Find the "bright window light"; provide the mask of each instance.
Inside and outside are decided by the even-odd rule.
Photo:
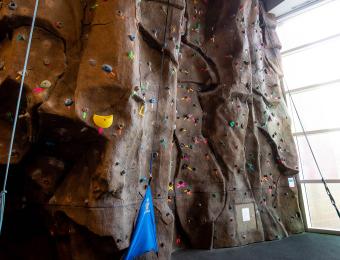
[[[339,100],[340,92],[340,0],[333,0],[286,19],[279,23],[278,34],[283,47],[282,60],[286,90],[290,90],[293,99],[320,168],[338,206],[340,206],[340,104]],[[321,178],[308,145],[302,129],[289,97],[287,97],[288,107],[293,123],[292,129],[295,137],[299,155],[301,172],[300,173],[301,185],[308,227],[326,230],[340,230],[340,221],[321,182]]]

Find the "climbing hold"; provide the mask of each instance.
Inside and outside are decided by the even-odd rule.
[[[233,128],[235,127],[235,122],[231,120],[231,121],[228,122],[229,126]]]
[[[145,110],[145,106],[143,105],[142,104],[139,110],[139,114],[138,112],[139,116],[144,117]]]
[[[118,16],[123,17],[124,17],[123,12],[120,10],[119,10],[116,12]]]
[[[17,41],[25,41],[26,40],[26,36],[20,33],[17,35]]]
[[[152,104],[158,103],[157,102],[156,98],[152,98],[148,101]]]
[[[185,188],[187,185],[185,182],[181,181],[179,181],[176,186],[177,189],[181,188]]]
[[[58,29],[62,29],[64,26],[63,22],[59,21],[58,20],[55,24],[55,25]]]
[[[98,126],[100,128],[108,128],[112,125],[113,121],[113,115],[103,116],[98,115],[94,114],[93,119],[94,122],[96,126]]]
[[[152,71],[152,64],[149,60],[147,63],[147,65],[150,71]]]
[[[99,6],[96,2],[95,4],[93,4],[90,8],[91,11],[93,11]]]
[[[246,165],[247,168],[249,172],[253,173],[254,171],[255,173],[255,167],[251,162],[247,162]]]
[[[45,57],[43,59],[43,64],[47,66],[50,65],[50,61],[49,58]]]
[[[11,10],[16,10],[17,8],[17,4],[13,1],[12,1],[8,4],[8,8]]]
[[[199,32],[199,31],[201,27],[200,23],[196,23],[194,27],[193,26],[193,31]]]
[[[88,59],[90,60],[88,61],[91,66],[95,66],[97,64],[96,60],[92,59]],[[104,65],[103,64],[103,66],[104,66]]]
[[[160,142],[164,149],[168,148],[167,147],[167,143],[165,139],[161,139]]]
[[[38,94],[44,91],[44,89],[40,87],[36,87],[33,89],[33,93]]]
[[[131,41],[134,41],[136,37],[135,35],[131,34],[129,35],[128,36]]]
[[[143,91],[143,92],[147,90],[148,90],[149,86],[149,84],[147,81],[146,83],[142,83],[141,86],[141,91]]]
[[[70,98],[66,98],[64,102],[64,105],[67,107],[71,106],[72,104],[73,106],[74,101]]]
[[[88,108],[83,108],[82,111],[82,118],[85,120],[87,117]]]
[[[139,181],[140,183],[147,182],[147,178],[145,177],[141,178],[140,179]]]
[[[102,70],[108,73],[111,73],[113,70],[112,66],[111,66],[107,64],[103,64],[102,66]]]
[[[129,51],[128,53],[128,57],[130,60],[134,60],[135,56],[133,51]]]
[[[155,159],[157,158],[159,154],[157,153],[159,152],[153,152],[152,154],[152,158]]]
[[[49,80],[45,80],[41,82],[40,85],[41,88],[50,88],[52,84]]]

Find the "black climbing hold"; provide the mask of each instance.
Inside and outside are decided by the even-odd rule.
[[[8,4],[8,8],[11,10],[16,10],[18,6],[17,5],[14,1],[12,1]]]
[[[65,98],[64,105],[68,107],[69,106],[73,105],[74,101],[70,98],[67,98],[66,100]]]

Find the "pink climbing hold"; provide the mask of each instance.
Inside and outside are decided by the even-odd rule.
[[[102,128],[98,128],[98,132],[101,136],[103,133],[104,129]]]
[[[44,88],[38,87],[37,87],[33,89],[33,93],[38,94],[44,91]]]

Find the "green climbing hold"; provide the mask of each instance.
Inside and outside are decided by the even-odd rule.
[[[96,3],[94,4],[90,7],[90,10],[95,10],[99,5]]]
[[[201,27],[200,23],[196,23],[193,29],[196,31],[199,31]]]
[[[49,88],[53,85],[52,84],[49,80],[45,80],[41,82],[40,85],[41,88]]]
[[[135,56],[133,51],[129,51],[128,53],[128,57],[130,60],[134,60]]]
[[[17,40],[20,41],[25,41],[26,40],[26,36],[22,34],[19,33],[17,36]]]
[[[255,167],[251,162],[247,162],[246,165],[248,171],[252,173],[253,172],[255,172]]]
[[[229,123],[228,123],[230,127],[234,128],[235,126],[235,121],[230,120]]]

